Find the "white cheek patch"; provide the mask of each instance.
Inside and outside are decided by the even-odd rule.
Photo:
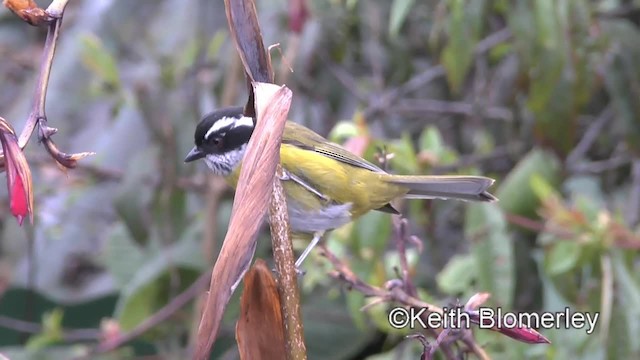
[[[208,140],[209,136],[223,128],[227,127],[235,123],[238,119],[230,117],[224,117],[214,123],[211,127],[207,132],[204,137],[205,140]]]

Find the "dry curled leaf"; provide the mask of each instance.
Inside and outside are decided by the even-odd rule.
[[[51,22],[53,19],[45,10],[41,8],[32,0],[4,0],[3,5],[9,9],[26,22],[32,25],[37,26]]]
[[[244,291],[241,298],[241,313],[236,325],[236,337],[238,344],[238,348],[241,359],[286,359],[286,352],[284,336],[284,327],[280,305],[280,300],[276,284],[272,272],[263,260],[259,259],[244,278]]]
[[[63,152],[59,150],[53,141],[49,138],[43,139],[43,143],[46,149],[49,153],[56,161],[60,165],[64,168],[75,168],[77,165],[77,161],[81,159],[96,154],[93,152],[85,152],[69,154]]]

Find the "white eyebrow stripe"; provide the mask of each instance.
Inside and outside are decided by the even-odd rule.
[[[254,125],[253,118],[244,116],[242,117],[235,122],[234,128],[241,126],[250,127],[254,127]]]
[[[209,136],[213,133],[217,132],[217,131],[230,125],[238,121],[238,119],[231,117],[224,117],[219,120],[212,125],[210,129],[206,133],[204,138],[208,140]]]

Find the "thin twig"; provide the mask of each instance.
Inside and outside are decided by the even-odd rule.
[[[620,153],[622,154],[615,155],[608,159],[577,164],[572,170],[576,173],[581,174],[587,173],[590,174],[597,174],[616,169],[623,166],[629,165],[632,161],[632,157],[627,153]]]
[[[572,151],[567,155],[566,163],[570,169],[575,167],[588,151],[597,139],[605,125],[611,120],[613,119],[615,113],[612,105],[608,105],[600,114],[589,126],[581,139]]]
[[[477,56],[485,53],[494,47],[510,39],[512,35],[511,30],[506,27],[489,35],[477,43],[474,50],[474,54]]]
[[[415,76],[400,87],[389,90],[382,94],[371,95],[368,107],[363,111],[363,116],[367,119],[381,111],[385,110],[388,108],[399,99],[412,92],[413,92],[434,80],[445,75],[445,68],[441,65],[437,65],[430,67],[421,73]]]
[[[6,328],[18,332],[29,334],[38,334],[43,332],[43,326],[39,323],[31,322],[0,315],[0,327]],[[88,328],[86,329],[61,329],[61,338],[66,342],[71,342],[92,340],[96,340],[100,338],[101,332],[99,329]]]
[[[425,86],[434,80],[445,75],[445,68],[441,65],[434,65],[421,73],[413,77],[401,86],[386,91],[381,94],[373,94],[369,96],[368,106],[363,113],[364,117],[367,119],[383,111],[388,111],[392,105],[409,94]],[[479,42],[478,42],[473,52],[478,56],[483,54],[492,48],[510,39],[512,33],[505,28],[491,34]],[[492,114],[501,119],[506,119],[512,117],[511,112],[507,113],[503,111],[499,111]]]
[[[175,297],[169,303],[142,322],[130,331],[116,338],[107,341],[100,344],[94,349],[90,355],[93,355],[112,351],[129,342],[135,339],[154,327],[165,321],[183,307],[204,289],[209,282],[211,273],[208,271],[200,275],[197,280],[180,294]]]
[[[407,293],[412,296],[417,296],[417,289],[412,282],[406,253],[406,244],[408,239],[407,230],[408,221],[406,219],[399,216],[393,216],[394,230],[394,234],[393,236],[397,251],[400,259],[401,275],[404,288]]]
[[[405,306],[427,310],[421,316],[426,317],[430,313],[437,313],[443,315],[444,311],[441,307],[423,301],[415,297],[410,295],[404,290],[404,286],[399,286],[398,281],[388,281],[384,288],[377,287],[364,282],[350,269],[348,265],[341,260],[334,254],[328,250],[324,244],[317,245],[324,255],[333,266],[334,270],[329,274],[334,278],[346,282],[353,289],[361,293],[366,297],[370,297],[383,300],[379,302],[395,302]],[[468,340],[463,342],[468,346],[470,351],[476,355],[479,359],[489,359],[488,355],[474,342]],[[448,347],[445,347],[440,344],[440,348],[448,359],[455,358],[452,353],[447,351]]]
[[[474,104],[457,101],[450,101],[430,99],[405,99],[390,108],[392,111],[400,113],[433,113],[457,115],[472,116],[482,116],[491,119],[496,119],[508,122],[513,121],[513,115],[510,109],[502,107],[494,106],[482,107]]]

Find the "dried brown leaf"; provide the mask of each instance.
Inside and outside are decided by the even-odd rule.
[[[45,10],[41,8],[32,0],[4,0],[3,5],[9,9],[26,22],[32,25],[36,26],[48,23],[54,19],[45,11]]]
[[[288,88],[276,86],[272,84],[256,84],[256,108],[261,109],[255,130],[249,142],[242,166],[234,201],[229,228],[213,270],[209,294],[206,301],[198,334],[195,355],[195,359],[208,359],[209,353],[217,335],[224,310],[232,294],[248,268],[255,252],[257,234],[262,222],[256,219],[264,219],[271,196],[272,187],[276,166],[279,162],[279,149],[287,113],[291,102],[292,94]]]
[[[271,271],[263,260],[258,259],[250,271],[248,271],[244,279],[244,289],[241,299],[241,313],[236,325],[236,338],[241,359],[286,359],[286,352],[284,334],[284,327],[280,305],[280,300],[276,284]]]

